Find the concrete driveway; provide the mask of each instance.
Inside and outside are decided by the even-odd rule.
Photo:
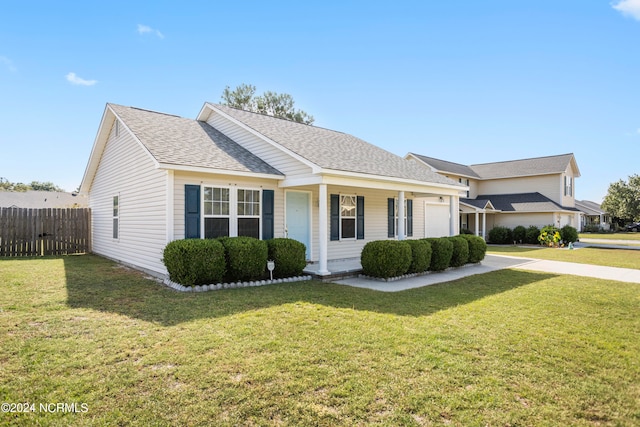
[[[435,272],[420,276],[405,278],[390,282],[380,281],[361,277],[338,280],[334,282],[340,284],[371,289],[386,292],[396,292],[454,280],[473,275],[509,268],[560,274],[566,274],[635,283],[640,283],[640,270],[610,267],[526,258],[497,255],[486,255],[485,259],[480,264],[468,265],[460,268],[447,270],[443,272]]]

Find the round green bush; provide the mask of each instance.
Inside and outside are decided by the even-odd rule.
[[[538,237],[541,233],[539,228],[537,226],[531,225],[526,230],[525,242],[528,244],[538,244]]]
[[[412,261],[412,255],[411,246],[405,241],[383,240],[368,242],[364,247],[361,253],[361,263],[364,274],[372,277],[387,278],[399,276],[405,274],[408,270]]]
[[[461,237],[466,239],[468,243],[469,247],[469,254],[468,263],[477,263],[483,260],[485,256],[487,248],[487,245],[485,241],[482,237],[473,235],[461,235]]]
[[[449,266],[454,267],[459,267],[464,265],[468,262],[469,256],[469,245],[466,239],[462,237],[458,236],[447,237],[453,244],[453,251]]]
[[[526,231],[527,231],[525,227],[520,225],[521,226],[516,226],[513,230],[513,240],[517,243],[525,243],[526,241]]]
[[[405,240],[411,246],[412,256],[412,261],[408,271],[410,273],[419,273],[427,271],[430,265],[431,259],[432,251],[430,243],[424,240]]]
[[[560,229],[560,233],[563,241],[566,244],[570,243],[574,243],[579,240],[578,239],[578,233],[577,229],[569,225],[565,225]]]
[[[494,244],[513,244],[513,235],[512,230],[507,227],[497,226],[489,231],[489,241]]]
[[[259,279],[265,276],[268,253],[268,247],[266,242],[252,237],[241,236],[239,237],[231,237],[219,239],[225,249],[225,253],[227,261],[227,280],[233,282]]]
[[[164,249],[162,260],[169,274],[170,280],[185,286],[190,286],[212,284],[220,282],[224,277],[226,271],[225,252],[223,245],[218,241],[210,239],[184,239],[170,242]]]
[[[429,270],[432,271],[442,271],[449,267],[453,253],[453,244],[446,236],[441,238],[429,238],[423,239],[430,243],[432,248],[432,255]]]
[[[274,277],[281,278],[299,276],[301,275],[306,265],[306,248],[304,244],[296,240],[288,238],[275,238],[266,241],[268,248],[268,259],[275,261]]]

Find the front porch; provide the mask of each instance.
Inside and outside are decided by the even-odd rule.
[[[316,262],[307,264],[306,268],[303,270],[305,274],[312,275],[315,279],[319,279],[324,282],[353,277],[357,277],[362,272],[362,268],[359,257],[350,258],[331,260],[327,261],[327,266],[328,274],[325,272],[321,272],[320,263]]]

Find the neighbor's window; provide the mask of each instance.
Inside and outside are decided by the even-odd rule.
[[[203,200],[204,206],[204,238],[213,238],[229,236],[230,206],[230,191],[228,188],[204,187],[204,196]]]
[[[118,239],[119,235],[119,196],[114,196],[113,199],[113,239]]]
[[[571,177],[565,176],[564,179],[565,188],[564,195],[567,196],[572,196],[573,191],[572,186],[572,182],[573,178]]]
[[[260,238],[260,191],[256,190],[238,189],[237,196],[238,236],[247,236],[256,238]]]
[[[356,238],[356,196],[346,195],[341,195],[340,202],[341,237],[342,238]]]

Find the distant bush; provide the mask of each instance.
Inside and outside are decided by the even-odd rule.
[[[601,232],[603,231],[601,227],[597,224],[587,224],[589,225],[585,225],[583,230],[584,232],[595,233]]]
[[[241,236],[239,237],[227,237],[219,239],[225,249],[225,253],[227,261],[228,274],[227,277],[228,281],[242,281],[258,279],[264,277],[266,269],[266,265],[268,254],[268,247],[266,242],[252,237]]]
[[[521,226],[516,226],[513,230],[513,240],[518,243],[526,243],[526,237],[527,229],[523,226],[519,225]]]
[[[459,267],[464,265],[468,262],[469,256],[469,246],[468,241],[464,238],[460,236],[453,236],[447,238],[451,241],[453,245],[453,249],[452,256],[450,261],[449,266],[454,267]]]
[[[537,226],[531,225],[526,229],[525,242],[528,244],[537,244],[539,243],[538,238],[540,234],[540,230]]]
[[[468,263],[475,263],[479,262],[483,260],[485,256],[487,248],[487,244],[482,237],[473,235],[461,235],[460,237],[464,238],[467,240],[469,247],[469,256]]]
[[[275,261],[274,277],[282,278],[285,277],[292,277],[301,275],[306,265],[306,248],[304,244],[293,239],[285,238],[275,238],[266,241],[268,248],[268,259]]]
[[[460,234],[474,235],[473,234],[473,232],[467,228],[465,228],[460,230]]]
[[[386,240],[370,241],[364,247],[361,253],[361,263],[364,274],[372,277],[387,278],[399,276],[405,274],[411,265],[412,261],[412,250],[410,244],[405,241]]]
[[[432,250],[430,243],[424,240],[405,240],[411,246],[412,254],[412,261],[408,271],[410,273],[419,273],[424,272],[428,270],[431,262]]]
[[[442,271],[449,267],[453,253],[453,243],[445,237],[440,238],[429,238],[423,239],[430,243],[432,248],[432,255],[429,270],[432,271]]]
[[[561,237],[563,242],[566,244],[570,243],[574,243],[579,240],[578,239],[578,233],[577,229],[569,225],[564,225],[560,230]]]
[[[218,283],[223,279],[226,271],[225,253],[224,248],[221,243],[215,240],[207,239],[184,239],[170,242],[164,249],[162,260],[169,274],[170,280],[185,286],[191,286]]]
[[[549,246],[558,245],[562,239],[560,232],[558,228],[552,225],[548,225],[543,227],[540,231],[540,235],[538,237],[538,241],[541,245],[545,246]]]
[[[513,244],[513,237],[512,230],[507,227],[497,226],[490,230],[488,235],[490,243],[497,244]]]

